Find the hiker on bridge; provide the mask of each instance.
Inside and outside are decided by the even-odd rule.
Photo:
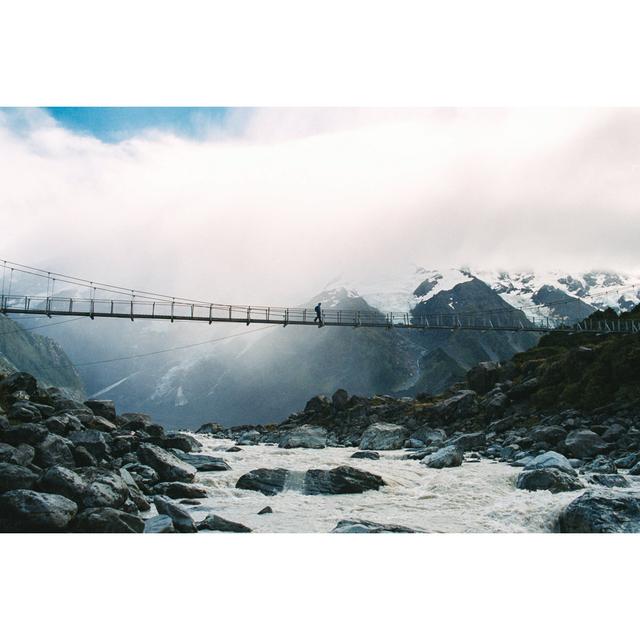
[[[314,323],[319,321],[319,327],[323,327],[323,322],[321,308],[321,302],[320,302],[314,307],[315,313],[316,311],[316,316],[314,319]]]

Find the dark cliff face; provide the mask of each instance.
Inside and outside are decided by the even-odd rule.
[[[73,398],[78,399],[84,399],[84,388],[81,380],[68,357],[60,345],[50,338],[39,335],[31,331],[27,331],[16,322],[0,314],[0,369],[7,373],[18,371],[25,371],[35,376],[46,385],[60,388]]]

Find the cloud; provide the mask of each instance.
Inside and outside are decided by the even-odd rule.
[[[376,278],[414,263],[433,268],[469,264],[482,268],[517,267],[584,269],[600,267],[637,271],[640,159],[640,110],[488,110],[257,109],[229,118],[229,133],[215,128],[198,141],[155,130],[113,145],[65,130],[41,110],[7,110],[0,115],[0,212],[2,257],[108,282],[221,302],[296,305],[337,275]]]

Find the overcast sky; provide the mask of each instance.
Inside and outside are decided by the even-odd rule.
[[[640,273],[640,110],[497,110],[478,109],[374,110],[340,109],[190,110],[109,116],[88,111],[7,110],[0,112],[0,257],[98,280],[224,303],[296,304],[311,296],[334,278],[374,279],[419,265],[429,268],[456,266],[581,270],[600,267]]]

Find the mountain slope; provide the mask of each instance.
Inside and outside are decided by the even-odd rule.
[[[68,357],[59,344],[50,338],[27,331],[17,323],[5,316],[0,315],[0,368],[6,372],[23,371],[30,373],[47,385],[57,387],[65,391],[74,398],[81,399],[85,396],[82,382]]]

